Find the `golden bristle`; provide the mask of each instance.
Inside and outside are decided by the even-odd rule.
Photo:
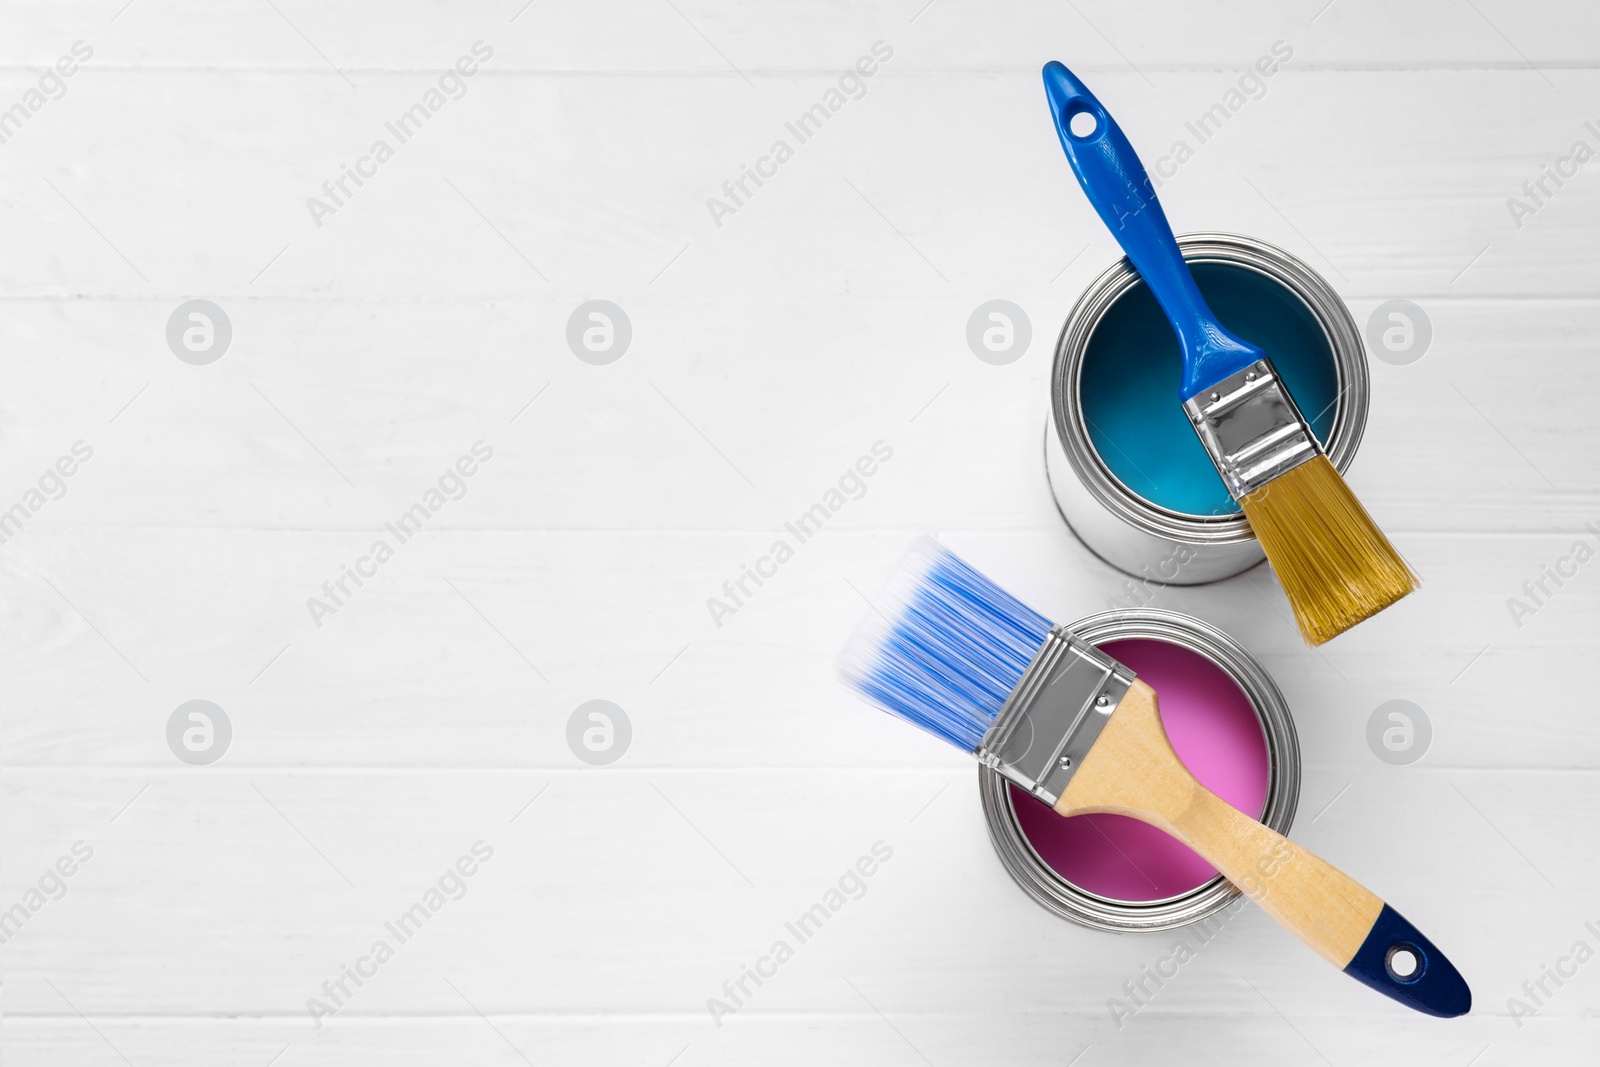
[[[1320,645],[1404,597],[1419,585],[1416,576],[1377,527],[1326,455],[1317,455],[1245,496],[1240,502],[1254,533],[1261,543],[1293,607],[1299,628],[1308,644]]]

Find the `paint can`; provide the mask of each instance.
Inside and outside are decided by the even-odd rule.
[[[1158,690],[1165,727],[1184,762],[1208,787],[1240,807],[1239,790],[1253,788],[1261,801],[1258,819],[1281,834],[1288,835],[1299,797],[1302,757],[1287,701],[1263,667],[1236,640],[1201,620],[1166,610],[1137,608],[1103,612],[1072,623],[1072,631],[1124,662]],[[1061,817],[990,769],[978,767],[980,796],[992,843],[1004,867],[1025,893],[1052,913],[1092,928],[1111,931],[1161,931],[1214,917],[1240,897],[1240,891],[1191,852],[1152,827],[1115,815]],[[1148,890],[1122,894],[1107,888],[1106,873],[1126,861],[1151,883]],[[1218,729],[1238,739],[1212,751],[1197,750],[1195,738],[1215,737]],[[1231,753],[1239,760],[1237,782],[1217,775],[1218,763]],[[1111,867],[1097,871],[1090,849],[1101,850]],[[1060,851],[1075,841],[1086,846],[1073,854]],[[1250,723],[1258,731],[1260,749],[1253,749]],[[1246,779],[1253,773],[1261,780],[1254,788]],[[1145,844],[1128,835],[1143,833]]]
[[[1062,327],[1050,380],[1052,415],[1045,436],[1046,470],[1057,508],[1077,537],[1100,558],[1137,578],[1167,584],[1200,584],[1233,576],[1261,562],[1265,556],[1242,513],[1228,497],[1178,402],[1179,351],[1176,339],[1145,284],[1125,257],[1100,275],[1079,298]],[[1343,473],[1356,453],[1368,415],[1369,373],[1360,333],[1346,305],[1322,277],[1290,253],[1252,238],[1222,233],[1196,233],[1177,239],[1202,291],[1225,326],[1267,351],[1336,467]]]

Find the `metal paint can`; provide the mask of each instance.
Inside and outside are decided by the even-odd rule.
[[[1174,645],[1206,658],[1234,682],[1254,710],[1265,742],[1269,779],[1260,822],[1287,836],[1300,798],[1301,758],[1296,731],[1285,697],[1259,662],[1231,637],[1199,619],[1166,610],[1139,608],[1103,612],[1072,623],[1071,630],[1095,645],[1138,638]],[[1045,862],[1022,831],[1014,804],[1039,802],[1008,789],[1006,780],[988,767],[978,767],[980,797],[992,843],[1005,869],[1026,894],[1052,913],[1085,926],[1108,931],[1161,931],[1193,923],[1217,914],[1240,897],[1240,890],[1219,875],[1190,891],[1165,899],[1146,901],[1121,900],[1091,892],[1071,883]]]
[[[1117,477],[1096,449],[1085,421],[1080,389],[1085,356],[1096,329],[1111,308],[1144,283],[1125,257],[1100,275],[1079,298],[1062,327],[1050,378],[1051,418],[1045,434],[1046,469],[1052,492],[1063,519],[1088,549],[1113,566],[1136,577],[1166,584],[1199,584],[1231,577],[1263,561],[1264,553],[1242,514],[1204,516],[1175,511],[1151,501]],[[1303,262],[1281,249],[1251,238],[1223,233],[1196,233],[1177,238],[1187,263],[1216,265],[1255,273],[1285,291],[1321,328],[1338,382],[1331,427],[1322,443],[1334,465],[1343,473],[1353,458],[1365,428],[1369,401],[1369,373],[1360,333],[1347,307],[1328,282]]]

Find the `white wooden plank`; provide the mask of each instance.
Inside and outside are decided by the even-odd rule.
[[[581,1017],[618,1011],[681,1016],[717,1030],[706,1001],[784,939],[794,953],[749,1001],[766,1013],[862,1013],[844,979],[879,992],[883,1012],[1028,1014],[1105,1005],[1180,935],[1113,935],[1079,929],[1039,909],[1011,883],[989,847],[969,768],[937,772],[668,771],[614,775],[409,771],[315,774],[263,770],[14,773],[7,806],[21,816],[9,846],[8,904],[78,839],[94,849],[61,899],[45,904],[8,943],[9,1013],[26,1016],[63,1010],[47,978],[91,1015],[263,1015],[298,1021],[308,1037],[353,1017],[460,1013],[440,975],[474,982],[480,1011]],[[1370,768],[1310,769],[1298,839],[1376,887],[1441,943],[1473,981],[1482,1015],[1511,1023],[1507,999],[1590,932],[1594,854],[1571,845],[1586,833],[1595,774]],[[1195,943],[1194,979],[1162,990],[1161,1004],[1181,1013],[1271,1013],[1251,997],[1251,981],[1294,1019],[1381,1018],[1393,1009],[1328,968],[1258,913],[1247,909],[1210,945]],[[387,928],[480,839],[494,854],[410,939]],[[787,928],[880,840],[893,855],[807,940]],[[395,954],[319,1029],[306,1002],[382,939]],[[1585,970],[1539,1017],[1579,1018],[1593,1009],[1594,977]],[[554,783],[513,822],[511,817],[552,777]]]
[[[354,1020],[313,1040],[302,1039],[285,1024],[237,1020],[228,1023],[97,1018],[92,1021],[135,1063],[192,1055],[192,1062],[252,1065],[283,1052],[282,1062],[313,1065],[364,1062],[431,1064],[448,1055],[452,1062],[516,1067],[527,1062],[599,1061],[648,1067],[677,1059],[678,1064],[862,1062],[911,1067],[925,1063],[1005,1062],[1036,1067],[1056,1067],[1082,1052],[1081,1065],[1150,1062],[1180,1046],[1187,1061],[1208,1067],[1226,1067],[1248,1057],[1302,1067],[1339,1063],[1380,1053],[1414,1062],[1502,1064],[1559,1058],[1588,1039],[1590,1028],[1571,1020],[1534,1020],[1518,1033],[1501,1021],[1471,1019],[1448,1030],[1393,1015],[1345,1028],[1274,1015],[1139,1016],[1122,1031],[1099,1032],[1100,1017],[1056,1012],[997,1020],[991,1015],[788,1016],[742,1016],[721,1031],[699,1032],[691,1021],[613,1018],[555,1022],[526,1017]],[[77,1017],[8,1023],[8,1049],[19,1064],[70,1062],[110,1066],[123,1061]]]
[[[1464,6],[1436,0],[1399,5],[1363,0],[1286,5],[1260,0],[1173,5],[1156,12],[1099,0],[1064,5],[1032,3],[996,7],[966,0],[873,4],[807,0],[746,9],[707,2],[662,5],[640,0],[593,5],[529,5],[523,0],[436,5],[418,2],[387,5],[379,18],[359,7],[320,8],[300,3],[277,4],[282,14],[248,5],[237,8],[174,0],[139,0],[137,9],[110,2],[41,5],[17,9],[18,32],[0,54],[9,63],[49,63],[59,43],[87,37],[106,49],[106,61],[144,68],[262,68],[294,73],[298,78],[339,81],[339,69],[364,89],[363,72],[400,68],[429,70],[447,62],[457,41],[485,37],[504,50],[505,62],[526,69],[616,73],[640,70],[716,74],[738,87],[738,72],[842,69],[876,38],[904,44],[915,64],[937,71],[1036,67],[1035,55],[1074,53],[1083,65],[1126,70],[1132,65],[1152,76],[1173,68],[1248,66],[1274,38],[1286,38],[1319,63],[1360,67],[1458,65],[1519,70],[1530,85],[1542,85],[1541,72],[1559,86],[1565,68],[1593,64],[1600,31],[1594,12],[1577,4],[1528,8],[1503,0]]]
[[[424,300],[495,297],[496,305],[550,297],[569,307],[599,292],[621,301],[947,296],[964,308],[999,291],[1067,300],[1113,256],[1114,244],[1073,184],[1049,123],[1036,71],[929,76],[895,69],[890,61],[861,100],[849,102],[804,144],[785,127],[834,87],[825,75],[783,75],[735,92],[718,77],[481,76],[404,144],[384,127],[433,86],[419,73],[374,74],[369,93],[352,93],[339,79],[274,79],[255,73],[82,71],[83,83],[39,112],[6,145],[4,171],[14,206],[12,248],[39,251],[0,260],[0,293],[34,295],[267,295]],[[1595,244],[1596,185],[1579,172],[1518,228],[1506,203],[1581,138],[1600,148],[1600,136],[1585,128],[1598,74],[1574,69],[1559,93],[1515,70],[1325,71],[1287,67],[1204,143],[1185,127],[1233,86],[1222,72],[1176,72],[1158,94],[1134,74],[1100,74],[1095,85],[1153,166],[1182,138],[1195,153],[1161,189],[1166,211],[1180,230],[1225,229],[1276,241],[1310,261],[1344,291],[1363,296],[1592,294],[1583,256]],[[797,154],[729,216],[714,217],[706,204],[782,138]],[[381,139],[396,153],[332,215],[313,219],[307,204]],[[658,131],[643,153],[637,130]]]
[[[0,463],[0,483],[9,507],[80,439],[96,453],[29,526],[204,526],[343,529],[351,535],[335,556],[363,549],[481,439],[496,455],[428,529],[750,531],[747,552],[764,548],[881,439],[895,454],[829,529],[937,526],[1049,529],[1057,523],[1041,475],[1049,368],[1064,301],[1020,297],[1036,335],[1024,359],[1003,368],[981,363],[965,348],[965,321],[978,300],[846,301],[828,316],[812,315],[806,303],[632,304],[638,349],[607,368],[583,364],[564,349],[565,304],[501,310],[468,304],[342,304],[273,300],[232,305],[237,349],[204,369],[181,363],[165,349],[164,324],[176,302],[10,303],[5,328],[16,360],[3,406],[10,445]],[[1546,535],[1554,547],[1600,516],[1593,473],[1600,432],[1590,410],[1597,387],[1590,332],[1599,304],[1586,301],[1423,300],[1435,338],[1421,362],[1397,367],[1373,359],[1370,423],[1351,479],[1374,514],[1395,531],[1441,533],[1478,529]],[[1507,361],[1527,368],[1537,386],[1509,391],[1501,383]],[[70,363],[49,358],[63,336],[74,338]],[[1360,299],[1352,307],[1363,323],[1379,302]]]
[[[941,750],[860,706],[832,677],[832,658],[864,608],[854,588],[871,589],[899,554],[911,532],[829,534],[809,545],[719,629],[705,604],[764,541],[760,536],[445,534],[411,545],[318,630],[304,604],[347,557],[348,535],[120,531],[26,536],[9,545],[5,600],[13,612],[7,651],[9,690],[26,714],[6,719],[5,748],[13,765],[167,765],[163,723],[179,702],[200,697],[219,702],[239,724],[233,759],[249,766],[571,767],[563,726],[570,712],[589,698],[613,699],[640,722],[631,759],[647,766],[879,766],[890,754],[915,766],[949,766]],[[1216,586],[1140,594],[1152,605],[1204,616],[1235,635],[1273,671],[1295,710],[1309,758],[1364,763],[1366,717],[1387,699],[1412,699],[1436,722],[1434,760],[1456,767],[1587,767],[1600,744],[1580,671],[1600,591],[1583,571],[1535,614],[1514,620],[1506,602],[1564,546],[1564,539],[1419,537],[1405,545],[1426,580],[1420,593],[1314,654],[1301,645],[1270,572],[1257,570]],[[1131,600],[1122,576],[1097,565],[1063,528],[1030,534],[949,532],[945,540],[1055,618],[1069,621]],[[1538,726],[1506,744],[1505,709],[1525,703],[1532,676],[1545,709]],[[589,566],[573,566],[583,543],[594,553]]]

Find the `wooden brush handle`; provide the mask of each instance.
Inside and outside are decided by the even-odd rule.
[[[1320,858],[1228,804],[1197,781],[1177,757],[1161,725],[1155,691],[1137,681],[1114,712],[1055,807],[1063,815],[1109,812],[1133,817],[1166,831],[1201,855],[1278,922],[1339,969],[1396,1000],[1425,1013],[1447,1017],[1463,1014],[1470,1008],[1470,989],[1445,955],[1379,897]],[[1416,968],[1405,974],[1390,962],[1407,951]]]

